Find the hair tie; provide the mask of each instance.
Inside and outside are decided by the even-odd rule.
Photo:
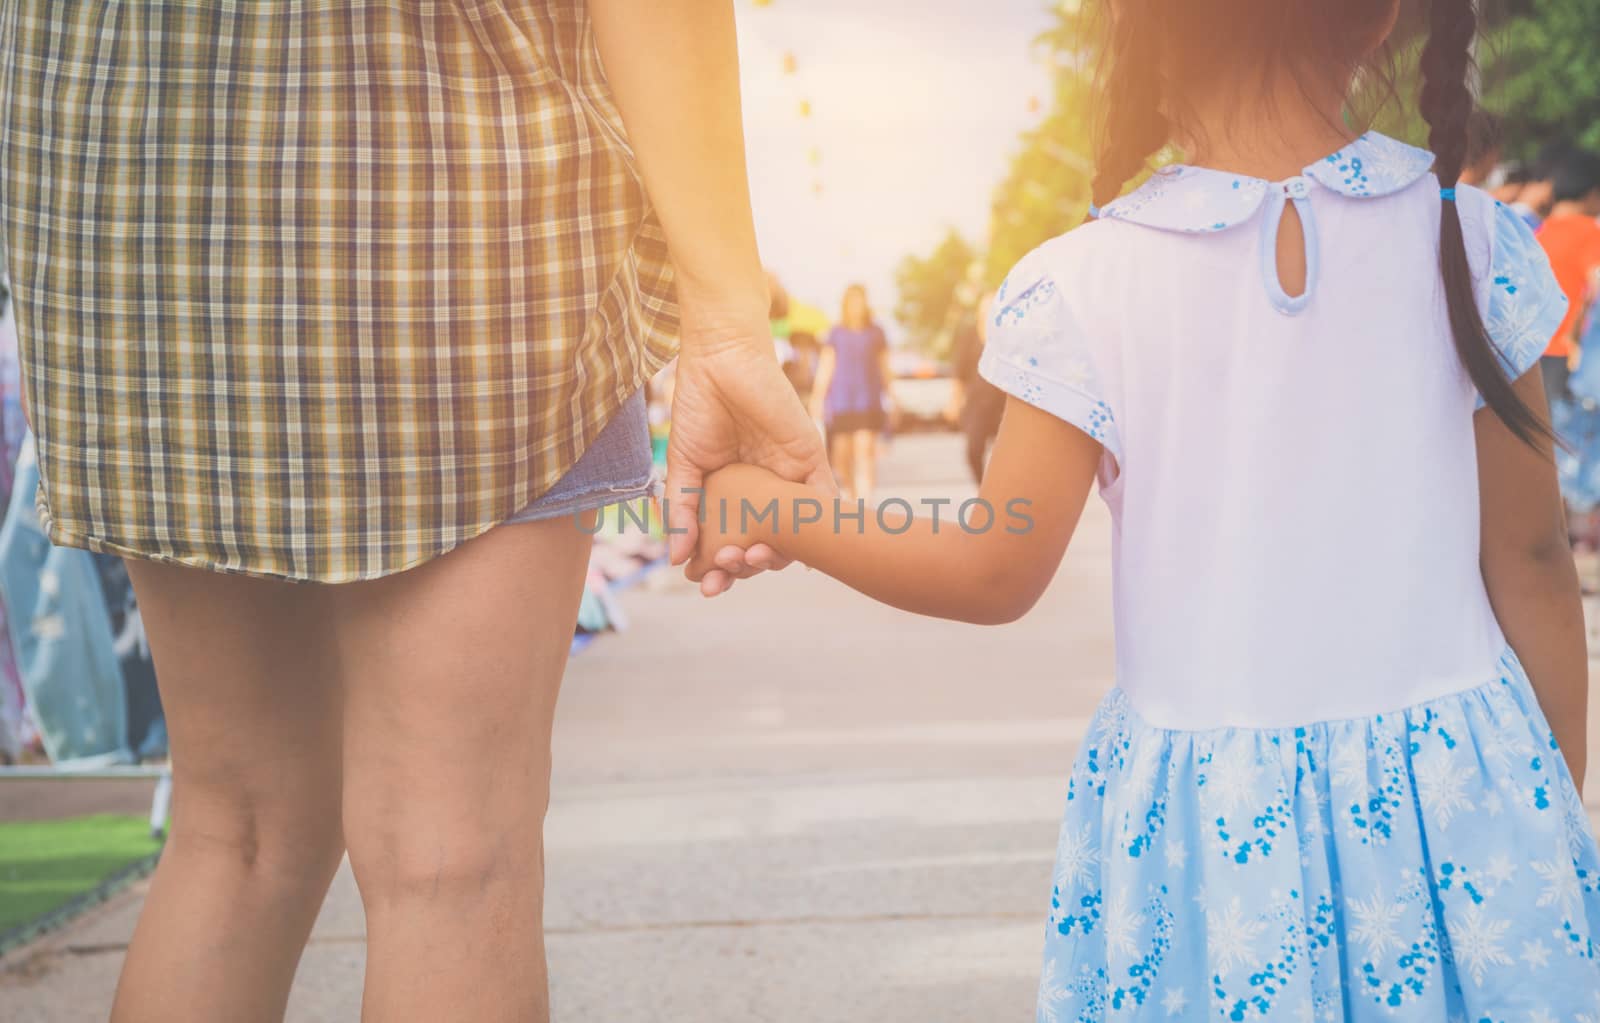
[[[1101,214],[1101,208],[1093,203],[1091,202],[1088,208],[1088,217],[1095,219],[1099,219]]]
[[[1443,202],[1455,202],[1457,197],[1456,188],[1452,186],[1447,188],[1440,188],[1440,196]]]

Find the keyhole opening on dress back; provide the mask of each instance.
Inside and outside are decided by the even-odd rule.
[[[1285,295],[1292,299],[1303,297],[1308,289],[1308,267],[1306,235],[1302,219],[1295,202],[1284,203],[1284,210],[1278,225],[1276,240],[1276,271],[1279,283]]]

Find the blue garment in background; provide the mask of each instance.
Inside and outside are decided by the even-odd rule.
[[[167,750],[167,735],[151,651],[145,635],[132,584],[123,559],[114,555],[96,553],[91,555],[98,574],[112,632],[112,648],[118,660],[126,696],[128,742],[140,760],[164,755]]]
[[[881,328],[871,326],[860,330],[839,326],[830,332],[827,343],[835,352],[835,365],[824,408],[828,420],[838,416],[881,412],[885,387],[882,369],[882,357],[887,348],[887,340]]]
[[[113,643],[113,632],[100,575],[92,555],[85,550],[52,546],[40,529],[34,501],[39,476],[30,435],[17,465],[9,510],[0,532],[0,596],[8,610],[7,622],[31,715],[50,758],[57,766],[79,767],[132,762],[135,757],[129,743],[126,687]]]
[[[1591,310],[1586,326],[1580,332],[1580,348],[1585,354],[1568,380],[1567,397],[1552,397],[1552,426],[1571,449],[1557,449],[1557,462],[1563,496],[1575,512],[1587,512],[1600,506],[1600,310]]]

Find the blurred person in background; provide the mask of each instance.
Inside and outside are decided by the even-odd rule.
[[[791,358],[783,366],[784,374],[794,388],[801,401],[809,405],[820,361],[821,346],[815,335],[807,331],[792,330],[789,336]]]
[[[811,401],[812,417],[825,423],[834,472],[841,486],[857,499],[870,501],[876,485],[879,435],[887,429],[893,404],[890,353],[885,333],[874,319],[864,286],[858,284],[848,287],[843,298],[840,322],[831,330],[822,349]]]
[[[1487,188],[1496,172],[1501,166],[1502,150],[1502,128],[1500,120],[1496,115],[1481,109],[1474,112],[1469,120],[1468,133],[1468,148],[1460,179],[1461,183]]]
[[[1573,147],[1564,142],[1556,142],[1545,146],[1536,159],[1523,169],[1522,180],[1513,200],[1504,200],[1531,227],[1537,230],[1549,214],[1554,203],[1554,179],[1557,169],[1571,152]]]
[[[952,358],[953,368],[952,418],[957,421],[966,439],[966,459],[974,483],[982,483],[989,448],[998,432],[1005,405],[1004,394],[980,374],[978,368],[988,334],[995,292],[989,290],[980,295],[972,321],[957,334]]]
[[[1494,184],[1489,190],[1493,198],[1509,206],[1516,203],[1529,177],[1528,165],[1519,161],[1512,161],[1502,166],[1498,183]]]
[[[1568,311],[1541,362],[1547,392],[1553,402],[1566,397],[1568,376],[1580,356],[1577,333],[1593,274],[1600,266],[1600,179],[1600,154],[1573,148],[1562,155],[1551,171],[1551,207],[1536,236],[1569,303]]]
[[[790,299],[788,293],[775,273],[767,270],[769,301],[768,319],[776,355],[781,366],[791,361],[793,353],[789,340],[791,332],[789,320]]]
[[[1594,593],[1597,585],[1595,553],[1600,550],[1600,359],[1591,356],[1600,349],[1600,316],[1596,312],[1595,296],[1600,285],[1600,270],[1590,275],[1585,308],[1576,315],[1577,362],[1567,382],[1568,400],[1556,407],[1555,424],[1565,445],[1556,451],[1562,493],[1566,502],[1569,530],[1586,594]]]

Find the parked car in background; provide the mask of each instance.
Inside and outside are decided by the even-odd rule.
[[[893,389],[899,412],[897,432],[943,431],[955,429],[956,425],[947,415],[954,389],[951,371],[948,365],[916,352],[896,349],[891,355],[891,367],[894,377]]]

